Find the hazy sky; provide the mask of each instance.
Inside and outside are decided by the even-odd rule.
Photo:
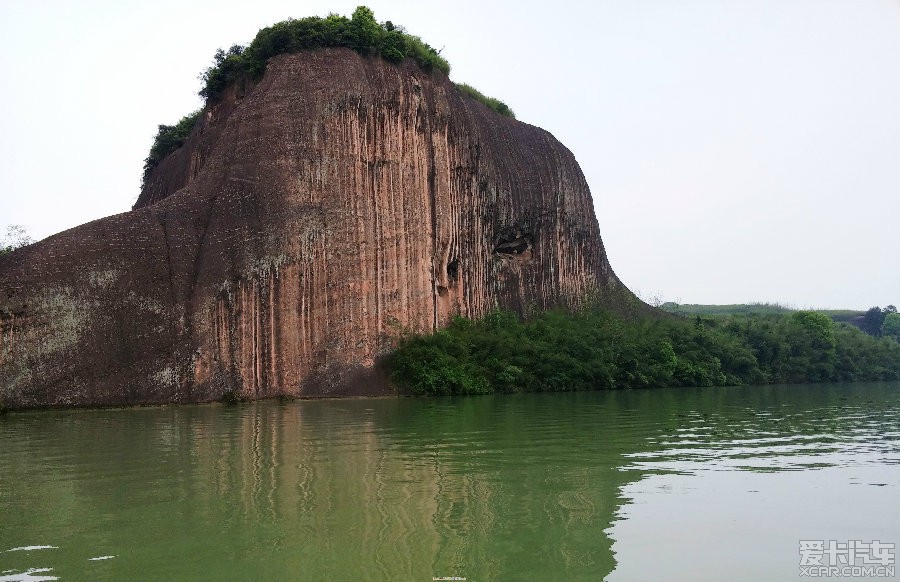
[[[453,68],[451,75],[509,103],[520,120],[547,129],[573,151],[588,179],[608,256],[619,277],[642,297],[688,303],[779,302],[798,307],[867,307],[900,301],[900,0],[627,0],[587,2],[517,2],[368,0],[378,19],[394,21],[443,51]],[[142,165],[159,123],[171,123],[200,106],[198,77],[218,47],[249,43],[259,28],[290,17],[351,13],[359,1],[94,1],[0,0],[0,69],[5,77],[0,95],[0,225],[21,224],[37,239],[96,218],[128,210],[138,195]]]

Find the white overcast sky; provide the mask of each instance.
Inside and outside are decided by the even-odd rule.
[[[522,121],[546,128],[574,152],[589,182],[609,260],[622,281],[645,298],[693,303],[778,302],[796,307],[864,308],[900,302],[900,0],[626,0],[586,2],[368,0],[378,19],[400,24],[443,51],[453,68],[451,75],[509,103]],[[0,96],[0,228],[20,223],[37,239],[100,217],[128,210],[138,194],[142,163],[159,123],[171,123],[200,106],[198,77],[218,47],[249,43],[259,28],[290,17],[351,13],[359,1],[255,1],[0,0],[0,68],[4,79]]]

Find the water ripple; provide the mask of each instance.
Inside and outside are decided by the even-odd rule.
[[[48,582],[58,580],[58,576],[48,575],[45,574],[53,571],[53,568],[29,568],[31,569],[16,573],[0,575],[0,582]]]
[[[6,552],[27,551],[41,550],[48,549],[58,549],[58,546],[44,545],[33,545],[31,546],[24,546],[12,548],[4,551]]]

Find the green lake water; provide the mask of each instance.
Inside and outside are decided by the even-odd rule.
[[[468,580],[799,580],[799,540],[900,542],[900,383],[877,383],[532,394],[444,399],[389,399],[276,402],[108,410],[11,413],[0,417],[0,582],[73,581],[422,580],[454,576]]]

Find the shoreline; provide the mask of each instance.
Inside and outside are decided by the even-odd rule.
[[[760,387],[818,385],[824,386],[831,385],[863,383],[895,383],[900,389],[900,380],[869,380],[871,381],[819,382],[808,381],[788,383],[781,382],[757,384],[740,384],[697,386],[655,386],[608,388],[602,388],[595,390],[567,390],[563,391],[531,390],[504,392],[495,392],[484,394],[404,394],[397,392],[391,394],[373,395],[323,396],[272,396],[234,401],[215,400],[207,401],[131,404],[113,405],[58,406],[17,408],[0,408],[0,416],[47,412],[77,411],[96,412],[115,410],[161,409],[160,408],[219,405],[223,407],[235,407],[263,402],[278,401],[280,405],[293,402],[378,400],[397,399],[450,399],[490,396],[502,396],[532,394],[561,394],[603,392],[647,391],[693,389],[727,389],[754,386]]]

